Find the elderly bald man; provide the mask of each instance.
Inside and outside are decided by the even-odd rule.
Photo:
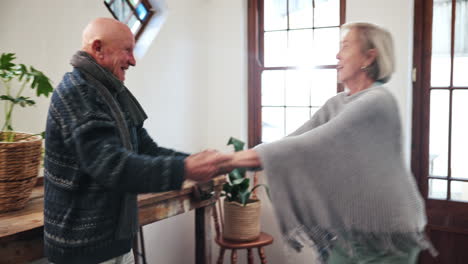
[[[220,173],[219,164],[227,160],[229,156],[210,150],[191,155],[158,146],[143,127],[143,123],[147,116],[138,102],[123,83],[126,71],[136,63],[133,53],[135,42],[133,34],[125,24],[109,18],[99,18],[90,22],[83,32],[82,50],[73,55],[71,61],[73,71],[65,74],[62,81],[54,92],[49,109],[46,129],[44,235],[46,256],[52,263],[99,263],[107,261],[114,263],[134,263],[130,245],[138,227],[136,194],[141,193],[166,191],[180,189],[184,180],[206,181],[215,175]]]

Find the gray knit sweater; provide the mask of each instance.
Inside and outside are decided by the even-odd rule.
[[[411,247],[429,248],[430,244],[422,233],[426,224],[424,205],[412,175],[404,163],[401,144],[401,127],[398,109],[395,99],[386,88],[377,86],[351,95],[345,92],[339,94],[332,98],[307,122],[290,136],[278,141],[261,145],[256,148],[264,168],[271,190],[273,202],[283,234],[291,247],[298,250],[305,244],[315,246],[321,254],[324,260],[334,245],[352,251],[351,242],[373,247],[393,253],[403,252]]]

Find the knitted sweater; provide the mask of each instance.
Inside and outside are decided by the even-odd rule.
[[[259,145],[256,149],[259,155],[271,188],[272,198],[283,234],[290,247],[298,250],[305,245],[316,247],[324,261],[334,245],[346,249],[352,256],[354,244],[375,249],[390,254],[399,254],[415,247],[432,248],[423,233],[426,222],[424,204],[411,173],[404,164],[402,148],[400,119],[396,101],[389,91],[383,87],[373,87],[352,95],[341,93],[331,99],[305,124],[289,136],[279,141]]]
[[[133,152],[124,148],[109,107],[95,88],[78,69],[74,68],[73,72],[67,73],[53,94],[48,114],[46,131],[44,227],[44,237],[45,253],[52,263],[98,263],[123,254],[130,251],[133,233],[125,234],[124,238],[116,236],[120,218],[136,218],[136,214],[122,212],[122,201],[125,195],[152,192],[158,192],[179,189],[184,181],[184,160],[187,154],[159,147],[151,138],[141,124],[134,126],[120,103],[121,112],[125,113],[126,121],[130,134]],[[133,211],[137,211],[136,198]]]

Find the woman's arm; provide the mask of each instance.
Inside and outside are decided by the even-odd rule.
[[[257,152],[253,149],[248,150],[236,152],[231,155],[231,159],[225,162],[220,166],[220,170],[223,172],[229,172],[236,168],[257,168],[262,166],[261,162]]]

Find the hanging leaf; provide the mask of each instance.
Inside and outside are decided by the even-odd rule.
[[[10,101],[14,103],[15,102],[15,98],[11,97],[13,96],[5,95],[1,95],[0,98],[0,100]]]
[[[0,70],[9,71],[15,66],[15,64],[11,62],[16,58],[14,53],[3,53],[0,57]]]
[[[245,143],[242,141],[233,137],[230,137],[229,141],[228,141],[227,145],[233,145],[234,147],[235,152],[237,152],[243,150],[244,148]]]
[[[22,64],[19,65],[19,70],[20,74],[18,80],[19,78],[20,83],[22,81],[24,76],[28,74],[28,73],[26,65]],[[26,81],[27,83],[29,80],[29,78],[27,78]]]
[[[239,169],[235,169],[229,173],[229,178],[230,182],[232,182],[238,179],[243,179],[244,177],[244,176]]]
[[[22,97],[19,97],[15,99],[15,103],[18,104],[23,107],[27,106],[31,106],[35,104],[35,101],[29,98],[30,97],[26,97],[20,96]]]
[[[251,192],[255,192],[253,191],[259,187],[264,187],[267,195],[270,200],[271,200],[270,191],[268,186],[264,184],[258,184],[253,188],[252,188]]]
[[[5,102],[4,124],[1,128],[9,131],[13,130],[12,125],[12,121],[13,111],[16,106],[26,107],[35,105],[36,102],[29,97],[20,96],[24,87],[28,86],[31,88],[36,90],[36,95],[39,96],[44,95],[44,97],[48,97],[53,90],[53,88],[49,78],[40,71],[31,66],[27,66],[24,64],[15,64],[16,55],[13,53],[2,53],[0,56],[0,77],[5,85],[9,89],[5,89],[5,94],[0,95],[0,99]],[[16,92],[15,89],[19,89]]]
[[[244,207],[246,205],[250,198],[251,192],[246,190],[247,191],[242,192],[239,194],[241,203]]]
[[[31,65],[30,70],[30,74],[33,78],[33,83],[32,81],[31,87],[32,89],[36,89],[36,95],[38,96],[43,95],[48,98],[49,94],[53,91],[53,88],[48,77],[45,76],[42,72],[37,70],[33,67]]]

